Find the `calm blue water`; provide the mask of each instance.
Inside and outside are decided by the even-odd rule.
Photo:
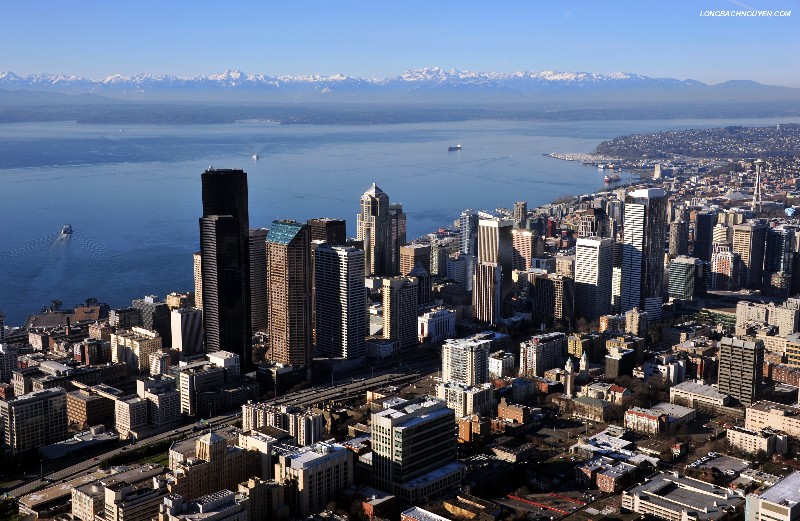
[[[198,218],[201,212],[200,173],[210,165],[221,168],[244,168],[249,177],[251,227],[268,226],[275,219],[305,219],[323,216],[345,218],[352,236],[360,195],[375,181],[394,202],[402,202],[408,217],[408,237],[413,238],[453,222],[463,208],[490,209],[526,199],[531,207],[567,194],[587,193],[603,185],[597,169],[542,156],[551,152],[591,152],[600,141],[628,133],[741,124],[754,125],[793,122],[784,118],[772,120],[691,120],[576,122],[554,123],[484,121],[455,123],[360,126],[283,126],[266,123],[198,126],[119,126],[46,123],[0,125],[0,305],[8,324],[16,325],[53,299],[61,299],[67,308],[91,295],[114,306],[128,305],[132,298],[192,289],[192,252],[198,249]],[[56,240],[61,227],[68,222],[76,232],[66,240]],[[447,145],[462,142],[462,152],[447,152]],[[255,152],[262,156],[258,162],[250,158]]]

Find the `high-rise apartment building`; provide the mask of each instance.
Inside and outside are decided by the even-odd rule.
[[[265,228],[250,229],[248,234],[249,244],[250,266],[250,299],[251,325],[252,331],[265,331],[268,326],[268,308],[266,252],[266,238],[269,230]]]
[[[760,222],[733,225],[733,252],[739,254],[741,260],[740,269],[740,287],[751,289],[761,289],[767,227],[767,225]]]
[[[312,350],[312,293],[311,252],[309,232],[306,225],[293,221],[273,221],[267,239],[268,305],[268,357],[274,361],[298,367],[310,367]]]
[[[316,218],[307,220],[311,241],[323,241],[332,246],[341,246],[347,243],[346,220],[328,218]]]
[[[250,281],[249,224],[247,174],[241,170],[219,169],[208,168],[202,175],[203,215],[200,219],[200,230],[203,312],[206,351],[228,350],[238,354],[247,368],[252,367],[252,342]]]
[[[418,342],[416,331],[417,325],[418,278],[398,276],[383,279],[382,285],[383,301],[383,337],[390,340],[398,341],[401,348],[412,346]]]
[[[472,386],[480,385],[489,381],[489,352],[491,348],[491,340],[467,338],[463,339],[447,339],[442,346],[442,381]]]
[[[520,376],[531,377],[537,376],[542,377],[545,371],[563,366],[563,360],[566,356],[568,343],[566,334],[559,332],[532,336],[530,340],[520,344]]]
[[[431,249],[430,245],[416,244],[411,244],[400,246],[399,250],[400,256],[400,275],[407,276],[420,263],[428,273],[430,273],[431,259]]]
[[[613,259],[612,240],[607,238],[593,237],[580,237],[576,243],[575,280],[575,315],[584,318],[590,322],[597,320],[600,316],[611,313],[611,295]]]
[[[366,292],[364,286],[364,251],[355,248],[343,246],[332,246],[325,243],[317,246],[314,251],[316,349],[321,355],[338,358],[355,358],[364,357],[366,350],[365,338],[367,335],[367,311]]]
[[[752,405],[760,396],[764,358],[764,342],[759,339],[746,339],[734,337],[723,337],[720,343],[719,360],[718,387],[719,392],[731,396],[746,406]]]
[[[389,196],[373,183],[372,187],[361,196],[361,210],[357,217],[357,239],[363,242],[365,254],[365,276],[382,276],[391,274],[388,270],[390,250]]]
[[[663,290],[664,252],[667,225],[666,216],[666,194],[662,189],[651,188],[631,191],[626,200],[623,233],[623,248],[621,294],[621,311],[625,312],[635,307],[643,308],[655,321],[660,320]]]
[[[66,393],[64,389],[57,387],[34,392],[9,400],[0,400],[0,422],[2,420],[5,445],[6,451],[16,454],[33,450],[67,439],[67,420]]]

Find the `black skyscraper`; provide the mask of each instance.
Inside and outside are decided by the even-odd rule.
[[[206,348],[208,352],[223,350],[239,354],[242,370],[249,370],[252,365],[252,335],[250,305],[249,246],[249,228],[247,174],[241,170],[215,169],[208,168],[202,175],[203,216],[200,220],[200,226],[203,298],[203,314]]]

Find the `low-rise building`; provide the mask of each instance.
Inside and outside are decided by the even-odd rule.
[[[105,487],[120,482],[126,482],[134,486],[158,476],[163,473],[164,469],[161,465],[151,463],[129,467],[124,467],[122,471],[100,479],[71,488],[71,513],[74,519],[84,521],[95,521],[98,517],[103,520],[105,509]]]
[[[730,397],[717,391],[714,387],[694,382],[686,381],[670,387],[670,402],[675,404],[702,410],[706,411],[713,412],[720,407],[727,407],[730,402]]]
[[[501,378],[513,375],[515,366],[515,358],[513,353],[502,351],[497,351],[490,354],[488,361],[489,365],[489,372],[490,378]]]
[[[745,428],[756,431],[761,431],[766,429],[784,432],[790,436],[800,437],[800,407],[781,404],[775,402],[763,401],[759,401],[746,409],[745,414]]]
[[[275,479],[279,481],[292,480],[294,488],[293,503],[290,508],[295,516],[305,516],[311,513],[321,511],[345,489],[353,484],[353,470],[352,453],[340,444],[321,442],[308,447],[301,448],[284,446],[274,448],[277,458],[274,468]]]
[[[785,454],[788,448],[788,439],[786,435],[782,433],[777,433],[768,430],[756,431],[736,426],[734,426],[726,430],[726,436],[729,447],[751,454],[755,455],[763,451],[768,457],[775,453]]]
[[[493,388],[491,384],[485,384],[474,386],[469,386],[447,382],[437,384],[437,398],[446,402],[447,406],[455,411],[457,419],[474,414],[485,415],[489,415],[492,411],[494,405]]]
[[[166,481],[159,476],[152,478],[152,485],[136,487],[125,481],[119,481],[105,487],[104,502],[104,521],[126,521],[131,520],[142,521],[152,519],[157,516],[159,506],[167,493]]]
[[[774,485],[763,492],[747,495],[745,518],[749,521],[793,521],[800,517],[800,471],[794,471]]]
[[[298,445],[303,446],[310,445],[323,440],[325,433],[325,419],[323,414],[311,410],[289,405],[276,406],[271,404],[250,402],[242,406],[243,430],[248,431],[255,430],[265,426],[276,427],[288,431],[296,440]]]
[[[718,521],[730,518],[743,507],[744,501],[741,497],[728,491],[728,489],[673,473],[661,472],[650,477],[641,484],[623,491],[622,496],[622,508],[643,515],[648,515],[671,521],[684,521],[692,519],[698,521]]]
[[[113,400],[93,392],[89,389],[83,389],[70,392],[66,395],[67,416],[69,424],[81,429],[99,425],[110,427],[114,426],[114,414],[115,406]]]

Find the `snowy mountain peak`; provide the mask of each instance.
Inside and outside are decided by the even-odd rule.
[[[260,92],[295,95],[344,94],[351,96],[368,92],[374,94],[412,92],[439,93],[448,99],[450,92],[508,95],[535,96],[541,94],[610,92],[625,93],[640,90],[651,92],[687,92],[711,87],[698,81],[667,78],[655,78],[628,72],[618,72],[603,74],[589,72],[546,70],[541,71],[487,72],[443,68],[435,66],[409,70],[395,76],[383,78],[361,78],[338,73],[327,75],[320,74],[292,75],[247,74],[239,69],[228,69],[218,74],[189,76],[161,75],[142,73],[131,76],[115,74],[99,79],[90,79],[73,75],[48,73],[19,76],[10,71],[0,72],[0,89],[50,91],[73,94],[78,93],[93,93],[111,96],[166,96],[171,97],[240,92],[255,95]]]

